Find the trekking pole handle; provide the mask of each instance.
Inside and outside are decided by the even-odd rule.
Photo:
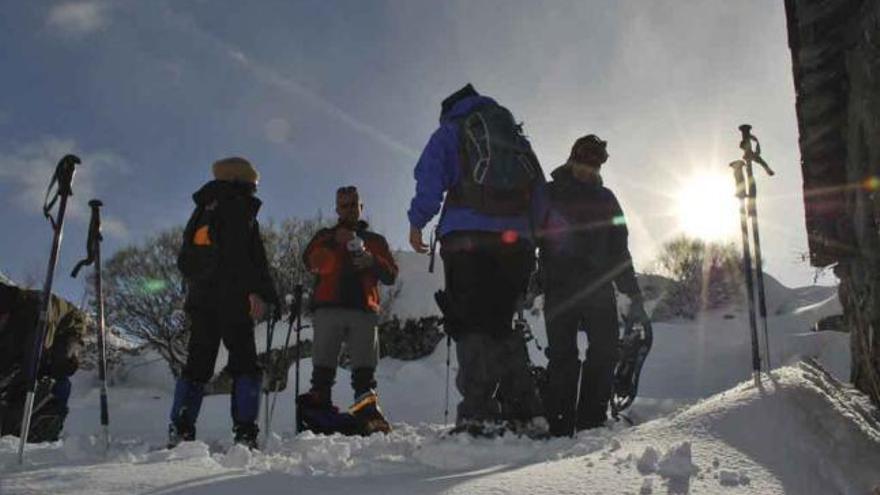
[[[77,263],[71,274],[71,278],[76,278],[81,268],[88,266],[94,263],[97,254],[98,244],[102,241],[101,228],[100,209],[104,204],[98,199],[91,199],[88,204],[91,208],[91,216],[87,241],[87,257]]]
[[[735,160],[728,165],[734,169],[734,174],[736,185],[736,196],[741,199],[746,198],[746,187],[744,174],[743,169],[746,165],[743,160]]]
[[[56,175],[58,183],[58,194],[64,196],[72,195],[72,182],[75,171],[75,166],[81,164],[80,158],[71,154],[67,154],[59,162],[56,168]]]
[[[293,296],[289,302],[289,306],[290,312],[289,317],[289,321],[292,322],[298,317],[301,312],[302,305],[303,291],[303,284],[296,284],[294,287]]]
[[[761,156],[761,148],[760,143],[756,137],[751,132],[752,126],[748,124],[744,124],[739,126],[742,138],[740,144],[740,148],[743,150],[744,154],[743,158],[749,162],[753,161],[762,166],[762,167],[769,176],[775,175],[775,173]],[[755,149],[752,148],[752,142],[755,142]]]

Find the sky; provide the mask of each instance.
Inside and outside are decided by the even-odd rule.
[[[260,171],[261,221],[332,214],[337,186],[358,185],[372,226],[396,248],[409,249],[406,211],[414,191],[413,167],[438,121],[441,99],[468,82],[508,107],[523,124],[547,174],[564,161],[575,138],[592,132],[607,140],[610,159],[603,169],[605,183],[620,199],[630,227],[630,247],[638,270],[650,269],[662,243],[690,228],[684,216],[699,211],[703,221],[724,226],[723,237],[739,244],[737,211],[716,206],[731,203],[734,182],[727,163],[740,157],[738,125],[751,123],[777,176],[758,175],[759,215],[765,270],[788,286],[812,284],[816,273],[803,258],[807,251],[791,65],[782,3],[759,0],[556,1],[482,0],[441,2],[424,0],[350,1],[91,1],[37,2],[0,0],[0,233],[0,269],[15,280],[42,284],[52,236],[40,210],[46,185],[60,156],[72,151],[84,160],[76,176],[55,287],[71,298],[82,294],[82,283],[67,276],[85,250],[89,198],[98,197],[104,201],[105,259],[115,250],[186,221],[192,209],[191,194],[210,178],[210,163],[231,154],[248,157]],[[701,201],[720,176],[730,181]],[[823,274],[819,283],[834,283],[833,275]]]

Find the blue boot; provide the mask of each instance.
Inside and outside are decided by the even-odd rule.
[[[182,441],[190,441],[195,440],[196,432],[195,424],[198,417],[204,393],[204,385],[181,378],[176,382],[173,405],[170,414],[170,418],[168,448],[173,448]]]
[[[242,375],[234,377],[231,401],[231,413],[233,421],[234,442],[253,449],[257,449],[257,438],[259,429],[256,423],[258,418],[261,386],[261,377],[257,375]]]

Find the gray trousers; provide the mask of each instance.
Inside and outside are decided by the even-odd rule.
[[[368,368],[375,368],[378,362],[379,343],[378,338],[378,314],[355,309],[331,307],[333,308],[318,308],[313,316],[314,334],[312,353],[313,366],[318,367],[333,368],[337,367],[343,342],[351,357],[351,369]]]
[[[459,365],[456,381],[456,385],[463,398],[457,408],[457,421],[460,425],[464,421],[528,420],[536,416],[543,415],[542,405],[527,365],[527,348],[521,335],[510,332],[506,337],[499,339],[482,333],[467,333],[460,336],[456,342],[456,353]]]

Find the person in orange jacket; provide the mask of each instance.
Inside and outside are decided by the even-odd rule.
[[[336,195],[337,225],[321,230],[310,240],[303,256],[306,267],[317,276],[312,299],[314,335],[312,354],[313,367],[310,392],[299,400],[311,411],[332,409],[331,391],[334,384],[341,347],[344,342],[351,357],[351,385],[354,391],[355,403],[351,411],[364,420],[366,432],[390,430],[377,403],[375,371],[378,361],[378,313],[380,309],[380,296],[378,284],[392,285],[396,280],[398,269],[384,237],[369,230],[368,224],[361,219],[363,204],[355,185],[338,188]]]

